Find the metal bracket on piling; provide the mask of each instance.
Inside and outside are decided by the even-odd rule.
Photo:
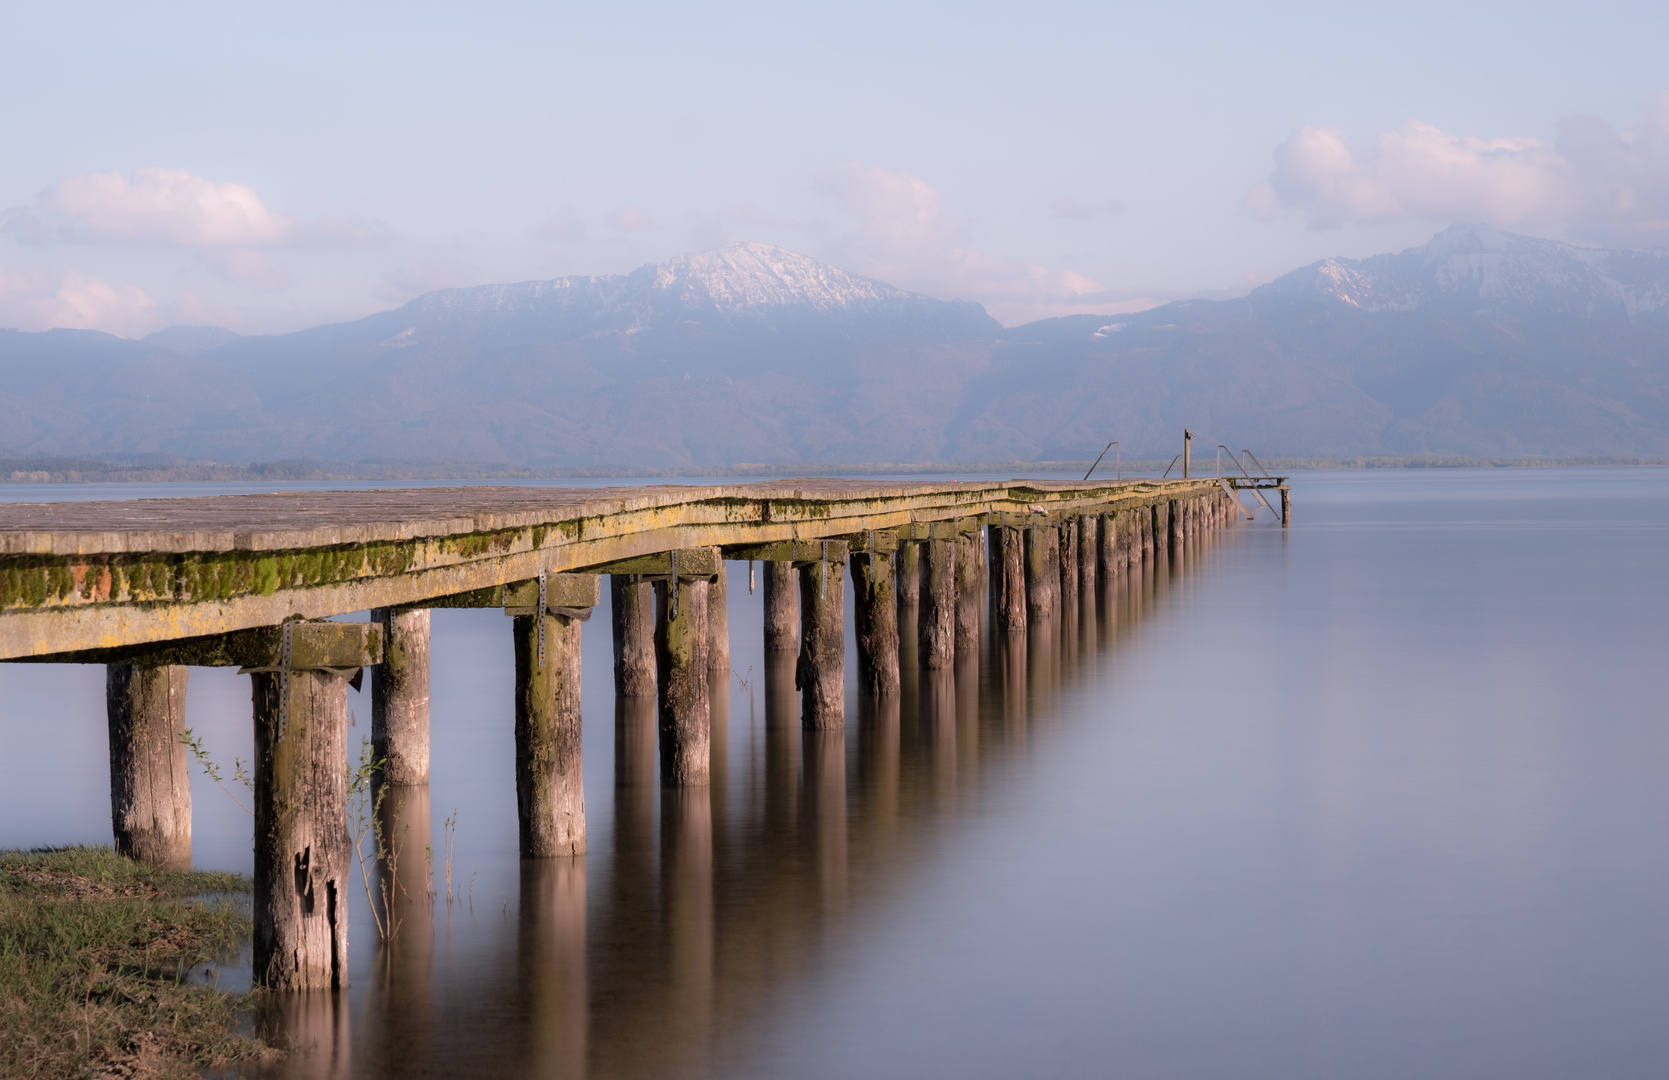
[[[678,618],[678,604],[679,584],[677,564],[677,549],[673,549],[670,553],[670,576],[668,584],[668,615],[670,621]]]
[[[822,543],[822,557],[819,562],[820,579],[819,584],[819,594],[822,599],[827,600],[828,556],[829,542],[825,539]]]
[[[284,622],[281,627],[281,641],[279,670],[280,678],[279,697],[280,695],[277,742],[285,741],[287,733],[290,692],[290,674],[293,651],[293,634],[294,622]]]
[[[545,662],[546,648],[547,581],[547,570],[541,569],[538,577],[537,626],[537,636],[538,666],[543,667]]]

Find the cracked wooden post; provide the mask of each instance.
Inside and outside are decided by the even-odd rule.
[[[626,696],[650,696],[656,692],[656,668],[654,638],[654,595],[652,585],[638,574],[610,574],[611,624],[615,693]]]
[[[1057,566],[1059,550],[1058,527],[1034,522],[1025,532],[1026,591],[1029,623],[1045,620],[1055,615],[1059,607],[1059,574]]]
[[[519,853],[524,859],[584,854],[586,843],[581,736],[581,623],[577,618],[541,612],[514,616],[515,680],[515,744]],[[544,661],[540,661],[540,619],[543,623]]]
[[[796,673],[796,684],[802,693],[801,716],[803,726],[808,729],[842,728],[844,724],[844,564],[842,559],[825,559],[800,566],[800,608],[802,615],[801,645]]]
[[[710,781],[710,721],[707,606],[709,584],[706,578],[678,577],[655,582],[656,618],[655,641],[658,671],[658,704],[662,786],[707,786]]]
[[[324,669],[252,672],[254,716],[254,811],[253,972],[256,983],[284,991],[336,989],[347,985],[348,893],[352,854],[347,822],[346,785],[347,679]]]
[[[984,564],[981,550],[980,533],[958,533],[956,544],[954,575],[956,600],[954,646],[956,656],[965,661],[975,661],[979,655],[980,639],[980,620],[984,581],[981,571]]]
[[[871,695],[897,695],[900,684],[899,659],[899,639],[893,553],[882,550],[870,551],[856,548],[850,557],[854,586],[855,635],[858,653],[860,687]]]
[[[599,574],[557,574],[521,585],[505,597],[505,614],[512,616],[516,678],[515,699],[515,739],[519,853],[524,858],[582,855],[587,848],[581,746],[581,625],[601,599]]]
[[[1063,611],[1075,612],[1078,607],[1079,570],[1078,566],[1079,530],[1078,518],[1062,523],[1058,530],[1058,578],[1060,590],[1060,604]]]
[[[991,530],[991,546],[993,569],[993,588],[996,599],[996,625],[998,630],[1005,633],[1024,632],[1028,623],[1027,613],[1026,582],[1023,532],[1017,528],[992,525]]]
[[[767,561],[765,565],[764,586],[764,635],[766,651],[796,651],[799,646],[798,638],[799,628],[798,584],[792,562]]]
[[[431,614],[427,608],[373,610],[371,619],[382,626],[384,646],[383,663],[372,668],[372,742],[376,758],[386,762],[379,781],[400,785],[427,784],[429,776],[430,750],[429,682]]]
[[[144,666],[115,664],[107,665],[107,697],[112,821],[115,849],[119,854],[169,869],[191,868],[191,804],[188,750],[182,743],[188,668],[176,665]]]
[[[932,539],[921,543],[922,555],[920,560],[921,606],[918,627],[918,660],[922,668],[932,670],[952,668],[955,658],[955,631],[956,611],[955,578],[957,547],[955,539]]]

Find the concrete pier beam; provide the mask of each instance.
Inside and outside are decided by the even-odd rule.
[[[980,625],[985,583],[981,533],[960,533],[957,538],[954,572],[956,602],[955,619],[955,653],[957,657],[970,661],[978,658],[980,645]]]
[[[667,787],[706,786],[710,783],[710,720],[707,606],[709,584],[705,578],[679,578],[655,582],[656,620],[655,641],[658,671],[658,706],[662,785]],[[676,595],[676,606],[669,602]]]
[[[427,784],[429,776],[430,748],[429,682],[431,613],[427,608],[387,609],[373,610],[371,619],[383,627],[384,661],[371,669],[372,709],[372,740],[375,756],[385,762],[381,781],[399,785]]]
[[[996,616],[995,620],[998,631],[1005,633],[1024,631],[1027,625],[1027,594],[1023,535],[1021,529],[993,525],[990,529]]]
[[[789,562],[769,561],[765,563],[764,584],[764,643],[767,652],[780,651],[792,652],[799,648],[799,589],[793,565]]]
[[[578,619],[546,612],[513,617],[516,679],[515,710],[516,781],[520,854],[524,859],[584,854],[586,838],[581,742],[581,625]],[[540,618],[544,620],[544,659],[539,660]]]
[[[1024,530],[1025,540],[1026,588],[1029,623],[1049,619],[1059,610],[1059,574],[1058,567],[1059,547],[1058,526],[1035,524]]]
[[[935,539],[921,542],[922,556],[920,560],[921,604],[918,626],[918,657],[921,668],[932,670],[952,668],[955,659],[956,581],[957,544],[954,539]]]
[[[269,670],[252,672],[254,716],[254,809],[253,972],[256,983],[282,991],[328,990],[346,987],[348,906],[352,856],[347,824],[346,781],[347,678],[325,670]]]
[[[850,557],[854,588],[854,611],[860,687],[869,695],[897,695],[900,683],[899,662],[899,640],[893,552],[855,550]]]
[[[656,668],[654,638],[654,596],[652,584],[636,574],[610,575],[611,623],[614,657],[614,681],[616,694],[627,696],[652,696],[656,691]]]
[[[801,715],[803,725],[808,729],[831,729],[844,727],[845,713],[844,670],[844,566],[842,561],[823,560],[800,566],[800,608],[802,615],[801,644],[795,680],[802,694]]]
[[[112,823],[116,852],[150,864],[176,869],[190,869],[192,812],[188,752],[182,742],[188,669],[182,666],[142,666],[115,664],[107,665],[107,687]]]

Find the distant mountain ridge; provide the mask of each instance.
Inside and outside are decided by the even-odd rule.
[[[0,332],[0,451],[10,455],[164,454],[199,460],[469,461],[517,466],[671,468],[745,463],[1054,460],[1091,456],[1116,438],[1127,455],[1167,456],[1184,425],[1203,438],[1288,456],[1669,456],[1669,254],[1581,248],[1460,224],[1418,248],[1364,259],[1324,259],[1230,301],[1183,301],[1135,315],[1064,317],[1004,330],[977,304],[924,297],[762,243],[740,242],[623,274],[442,290],[359,320],[275,336],[240,337],[219,328],[171,328],[136,342],[84,331]]]
[[[1620,318],[1669,325],[1669,252],[1592,249],[1506,233],[1484,225],[1454,225],[1419,248],[1357,260],[1332,257],[1287,275],[1254,291],[1294,296],[1313,292],[1367,311],[1409,311],[1474,307]]]

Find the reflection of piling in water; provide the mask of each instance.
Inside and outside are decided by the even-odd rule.
[[[959,782],[965,789],[978,774],[979,757],[981,752],[979,732],[980,728],[980,706],[981,670],[974,655],[965,662],[959,661],[955,669],[956,718]]]
[[[522,860],[517,928],[518,973],[522,1002],[530,1021],[523,1029],[527,1043],[516,1064],[522,1074],[565,1080],[586,1076],[589,1009],[586,963],[586,859],[579,857]]]
[[[257,1010],[257,1030],[268,1045],[294,1047],[293,1060],[304,1068],[307,1080],[348,1080],[356,1075],[352,1054],[349,998],[344,994],[321,992],[263,995]]]
[[[764,816],[766,830],[792,829],[799,807],[801,728],[798,715],[799,701],[794,684],[797,657],[793,653],[771,652],[765,655],[765,748],[766,768]]]
[[[1028,716],[1029,634],[1023,632],[1006,634],[1002,639],[1000,682],[1002,698],[1004,726],[1011,744],[1017,746],[1024,743]]]
[[[921,672],[921,705],[919,713],[919,735],[927,753],[932,789],[939,805],[946,810],[955,805],[957,727],[955,674],[953,669],[928,669]]]
[[[662,793],[662,917],[668,934],[667,973],[670,1001],[666,1027],[687,1053],[706,1045],[711,1034],[715,957],[713,827],[708,787],[665,788]]]
[[[653,848],[657,753],[657,708],[654,696],[617,697],[615,704],[614,821],[616,858],[640,857]]]
[[[858,779],[860,799],[877,828],[890,833],[896,826],[899,808],[899,780],[900,698],[896,694],[882,698],[866,697],[860,699],[859,766]]]
[[[810,819],[810,834],[813,839],[820,897],[825,912],[844,910],[847,890],[847,806],[845,738],[843,729],[808,730],[803,737],[804,754],[805,806]]]

